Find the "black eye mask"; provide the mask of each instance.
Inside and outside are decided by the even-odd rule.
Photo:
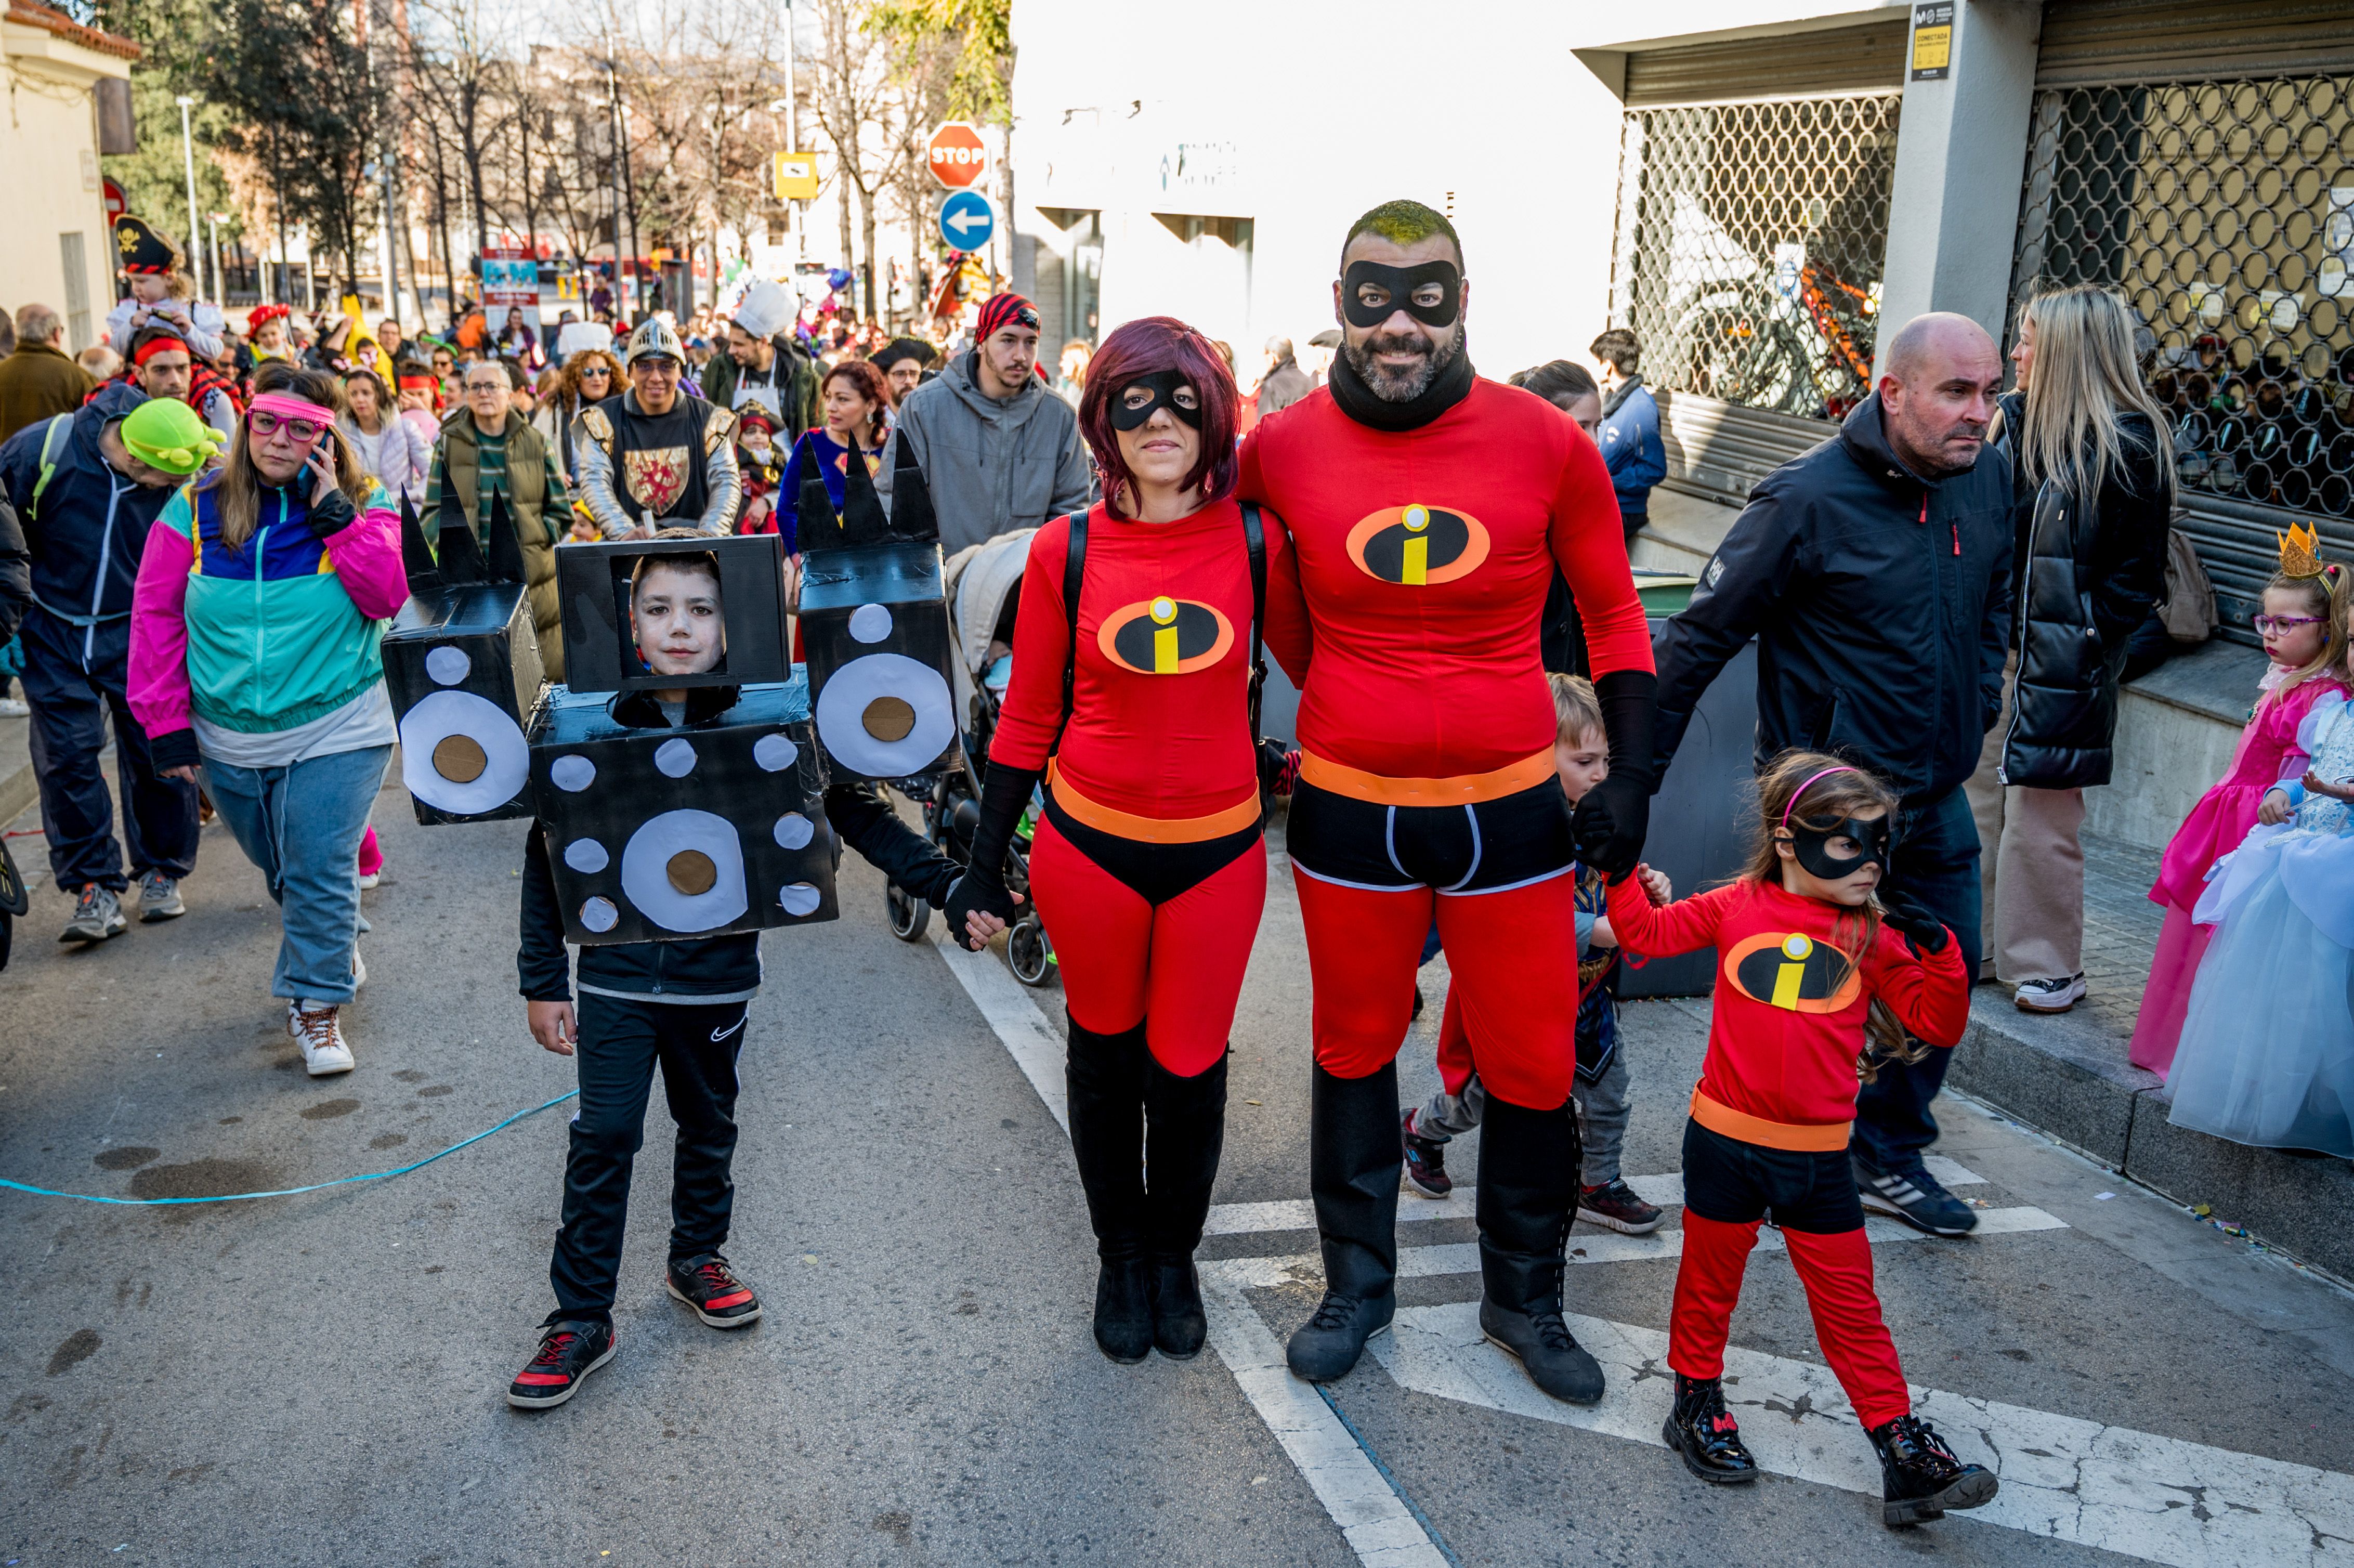
[[[1870,820],[1844,817],[1821,827],[1801,817],[1788,821],[1797,860],[1809,874],[1827,881],[1837,881],[1852,874],[1868,864],[1876,863],[1887,870],[1891,849],[1891,819],[1884,816]],[[1862,847],[1862,853],[1841,857],[1832,855],[1827,847],[1829,839],[1845,835]]]
[[[1376,328],[1402,308],[1428,326],[1441,328],[1454,324],[1460,313],[1461,273],[1454,263],[1437,260],[1402,269],[1362,260],[1351,264],[1343,275],[1341,295],[1343,313],[1350,324],[1361,328]],[[1443,293],[1437,304],[1424,305],[1414,302],[1414,291],[1431,281],[1440,284]],[[1360,302],[1360,290],[1369,282],[1388,291],[1388,302],[1370,306]]]
[[[1197,390],[1195,406],[1189,408],[1174,401],[1178,388],[1193,389],[1190,378],[1173,370],[1159,372],[1131,379],[1111,398],[1110,419],[1116,429],[1129,431],[1143,427],[1156,409],[1166,407],[1175,418],[1199,430],[1203,417]],[[1155,394],[1151,401],[1132,408],[1128,401],[1128,391],[1140,387],[1150,389]]]

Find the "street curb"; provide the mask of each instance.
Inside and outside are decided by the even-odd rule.
[[[2018,1014],[2002,991],[1981,987],[1966,1036],[1956,1048],[1946,1083],[2011,1118],[2077,1150],[2106,1167],[2185,1206],[2210,1205],[2214,1220],[2237,1224],[2266,1245],[2341,1278],[2354,1278],[2354,1233],[2343,1222],[2354,1203],[2354,1163],[2333,1158],[2307,1159],[2237,1144],[2172,1125],[2158,1077],[2123,1061],[2122,1041],[2072,1015],[2034,1018]]]
[[[0,828],[11,822],[37,800],[37,782],[33,767],[28,759],[22,765],[0,777]]]

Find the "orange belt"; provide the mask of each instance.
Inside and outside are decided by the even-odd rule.
[[[1235,805],[1209,815],[1185,819],[1159,819],[1129,814],[1090,800],[1061,777],[1054,758],[1047,759],[1046,776],[1055,801],[1075,820],[1098,831],[1130,841],[1168,844],[1198,842],[1235,833],[1258,824],[1261,804],[1256,790]]]
[[[1814,1124],[1787,1124],[1766,1119],[1726,1107],[1695,1087],[1689,1110],[1693,1121],[1725,1137],[1758,1146],[1793,1151],[1839,1151],[1849,1148],[1852,1123]]]
[[[1446,778],[1390,778],[1350,768],[1302,750],[1299,776],[1319,788],[1358,800],[1388,806],[1449,807],[1476,804],[1505,798],[1556,778],[1552,749],[1548,748],[1490,772]]]

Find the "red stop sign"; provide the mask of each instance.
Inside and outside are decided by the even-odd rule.
[[[960,190],[976,185],[986,172],[988,155],[979,132],[968,122],[948,122],[938,128],[928,141],[927,161],[932,176],[943,186]]]
[[[127,210],[127,202],[122,187],[110,176],[102,181],[103,208],[110,220],[123,216]]]

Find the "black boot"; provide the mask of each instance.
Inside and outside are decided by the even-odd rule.
[[[1725,1407],[1720,1379],[1694,1379],[1677,1373],[1675,1403],[1662,1432],[1667,1446],[1681,1455],[1687,1468],[1695,1476],[1715,1484],[1745,1484],[1756,1480],[1757,1465],[1740,1440],[1737,1425]]]
[[[1397,1107],[1394,1063],[1360,1079],[1341,1079],[1318,1066],[1313,1069],[1311,1107],[1311,1185],[1326,1278],[1326,1293],[1314,1316],[1290,1337],[1287,1355],[1293,1373],[1310,1382],[1336,1381],[1354,1367],[1368,1337],[1389,1327],[1394,1315],[1395,1220],[1403,1152]]]
[[[1567,1103],[1553,1111],[1532,1110],[1500,1099],[1490,1090],[1483,1119],[1476,1202],[1485,1292],[1479,1317],[1485,1337],[1520,1360],[1534,1383],[1551,1396],[1570,1403],[1591,1404],[1601,1399],[1605,1383],[1599,1364],[1577,1344],[1562,1319],[1564,1249],[1577,1195],[1580,1148],[1574,1114]]]
[[[1947,1510],[1974,1509],[1992,1500],[1998,1490],[1998,1478],[1982,1466],[1963,1464],[1925,1420],[1910,1414],[1870,1430],[1869,1436],[1880,1457],[1883,1475],[1883,1523],[1892,1530],[1941,1518]]]
[[[1097,1034],[1070,1021],[1066,1085],[1072,1143],[1101,1258],[1093,1333],[1103,1354],[1125,1364],[1143,1360],[1151,1348],[1153,1336],[1145,1249],[1146,1204],[1142,1170],[1142,1065],[1145,1054],[1141,1026],[1116,1035]]]
[[[1206,1321],[1193,1255],[1201,1240],[1222,1150],[1228,1070],[1227,1055],[1190,1079],[1170,1072],[1147,1052],[1143,1086],[1147,1128],[1147,1240],[1154,1343],[1164,1356],[1183,1361],[1198,1353],[1206,1339]]]

